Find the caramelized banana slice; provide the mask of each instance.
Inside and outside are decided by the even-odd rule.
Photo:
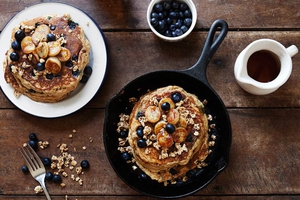
[[[50,57],[58,55],[60,52],[62,47],[61,46],[59,42],[57,41],[51,41],[53,42],[48,42],[49,50],[48,56],[50,56]]]
[[[178,127],[181,127],[186,128],[188,124],[186,119],[184,117],[180,116],[179,119],[178,123],[177,124]]]
[[[66,49],[68,48],[62,47],[61,46],[61,50],[60,52],[57,56],[57,57],[61,62],[65,62],[69,60],[71,58],[71,54],[70,50]]]
[[[28,36],[26,36],[21,42],[21,48],[23,52],[23,53],[28,54],[32,53],[35,49],[36,47],[32,40],[32,37]]]
[[[164,131],[165,132],[160,132],[157,136],[157,141],[158,143],[161,147],[166,148],[171,147],[173,144],[173,139],[171,135]]]
[[[50,32],[50,30],[49,26],[48,26],[44,24],[43,24],[41,25],[40,25],[36,28],[34,34],[33,32],[32,39],[33,42],[36,46],[40,43],[38,42],[43,42],[47,41],[47,34],[51,33]]]
[[[185,141],[188,134],[188,133],[186,129],[182,127],[178,127],[178,129],[177,127],[174,133],[172,133],[172,136],[175,143],[181,143]]]
[[[156,134],[158,134],[162,131],[161,130],[165,128],[167,124],[165,121],[160,121],[155,125],[154,129],[154,133]]]
[[[163,110],[165,110],[162,106],[163,103],[169,103],[170,107],[170,109],[174,108],[175,106],[175,105],[172,99],[170,98],[164,98],[160,100],[159,103],[159,108]]]
[[[174,109],[170,109],[167,115],[167,119],[168,123],[173,124],[173,125],[177,124],[177,121],[178,123],[180,116],[180,112],[179,114],[178,110],[173,108]]]
[[[155,123],[160,120],[161,116],[161,112],[159,108],[156,106],[150,106],[146,109],[145,114],[145,116],[147,120],[148,121],[152,123]]]
[[[58,74],[60,72],[61,68],[61,63],[58,58],[54,57],[49,57],[46,62],[45,65],[45,67],[48,71],[49,72],[53,74]]]
[[[48,56],[49,48],[47,42],[40,42],[38,46],[36,47],[36,51],[39,57],[42,58],[46,58]]]

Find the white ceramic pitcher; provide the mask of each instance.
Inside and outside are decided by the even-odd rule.
[[[298,48],[294,45],[289,46],[291,47],[286,48],[281,44],[275,40],[267,39],[260,39],[253,42],[246,47],[239,55],[235,63],[234,70],[234,74],[238,84],[246,91],[252,94],[259,95],[263,95],[271,93],[275,91],[287,81],[291,73],[292,69],[292,62],[291,57],[298,53]],[[280,68],[278,76],[273,80],[269,82],[260,82],[254,79],[248,75],[247,68],[247,63],[250,56],[254,53],[262,50],[266,50],[271,52],[277,56],[280,63]]]

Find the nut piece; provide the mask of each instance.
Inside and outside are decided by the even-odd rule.
[[[45,65],[45,67],[50,73],[57,74],[60,72],[61,68],[61,63],[58,58],[54,57],[49,57],[46,62]]]

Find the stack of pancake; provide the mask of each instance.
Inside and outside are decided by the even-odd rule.
[[[188,171],[205,166],[204,160],[209,155],[208,134],[208,120],[205,112],[203,103],[194,95],[187,92],[182,88],[177,86],[167,86],[148,93],[141,97],[134,107],[130,115],[128,140],[131,147],[133,156],[136,163],[151,179],[161,182],[173,182],[179,179],[185,179]]]
[[[57,102],[67,97],[73,90],[77,88],[82,77],[85,69],[89,61],[90,45],[89,41],[85,37],[84,32],[81,26],[72,20],[70,14],[64,14],[63,16],[55,15],[48,15],[39,17],[29,20],[24,20],[13,29],[11,40],[12,45],[6,54],[6,60],[4,61],[5,79],[14,89],[16,96],[23,94],[35,101],[42,102]]]

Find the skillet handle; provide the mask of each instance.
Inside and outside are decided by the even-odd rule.
[[[211,59],[215,53],[226,36],[228,31],[228,25],[224,20],[218,19],[212,25],[207,36],[202,52],[199,59],[194,66],[184,71],[188,74],[198,79],[199,79],[207,85],[209,85],[206,76],[206,69]],[[216,33],[219,27],[220,29],[220,33],[215,37]]]

